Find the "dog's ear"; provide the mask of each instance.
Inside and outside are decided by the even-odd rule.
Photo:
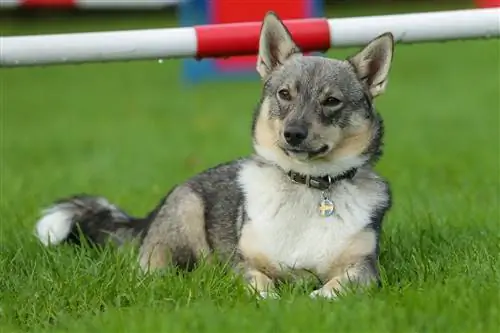
[[[266,77],[292,55],[295,54],[300,53],[300,50],[292,38],[291,34],[283,23],[275,13],[271,11],[266,14],[260,31],[259,48],[258,58],[256,67],[258,72],[262,78]]]
[[[391,32],[387,32],[374,39],[365,46],[361,51],[347,59],[353,66],[359,79],[364,83],[365,83],[372,96],[375,97],[384,93],[386,88],[389,73],[392,61],[394,49],[394,38]]]

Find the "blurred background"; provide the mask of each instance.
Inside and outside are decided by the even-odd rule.
[[[179,3],[184,2],[197,4],[206,1],[194,0],[0,0],[0,9],[2,34],[7,35],[24,33],[89,31],[121,28],[125,29],[170,26],[178,24]],[[322,8],[325,16],[332,17],[358,16],[367,15],[446,10],[493,6],[498,4],[498,0],[325,0],[319,1],[311,0],[306,2],[317,4]],[[249,4],[261,7],[267,0],[230,0],[225,2],[232,4],[234,17],[241,17],[243,8]],[[272,2],[288,7],[300,6],[303,1],[297,0],[279,0]]]

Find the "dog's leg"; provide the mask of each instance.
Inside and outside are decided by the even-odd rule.
[[[320,288],[314,291],[309,295],[313,298],[322,297],[330,299],[336,298],[341,293],[347,290],[351,287],[361,287],[368,286],[379,281],[378,274],[374,266],[372,257],[370,256],[350,266],[341,274],[330,279]]]
[[[379,273],[377,267],[377,245],[378,237],[375,230],[366,229],[354,236],[342,255],[334,260],[331,264],[330,269],[325,276],[325,282],[322,287],[312,292],[310,296],[315,298],[318,297],[335,298],[340,293],[351,287],[363,287],[379,282]]]
[[[262,298],[271,298],[276,299],[280,296],[275,292],[275,288],[274,283],[272,279],[262,272],[256,269],[251,268],[247,268],[244,274],[244,276],[248,284],[250,292],[255,293]]]
[[[181,186],[173,190],[152,221],[150,226],[142,242],[139,255],[139,264],[144,271],[153,271],[162,270],[172,264],[184,268],[192,268],[200,259],[205,258],[210,252],[210,248],[207,242],[204,217],[204,203],[202,198],[187,186]]]
[[[279,295],[275,292],[275,288],[273,278],[278,276],[278,270],[269,258],[258,250],[257,244],[259,244],[259,238],[249,223],[247,223],[242,230],[238,246],[239,262],[237,266],[238,272],[243,275],[248,284],[249,292],[256,293],[263,298],[279,298]]]

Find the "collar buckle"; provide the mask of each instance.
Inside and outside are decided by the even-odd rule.
[[[356,169],[352,169],[334,178],[329,175],[321,177],[313,177],[309,175],[303,175],[293,171],[288,171],[288,176],[293,183],[306,185],[307,187],[316,189],[324,191],[330,189],[333,183],[345,179],[350,179],[356,174]]]

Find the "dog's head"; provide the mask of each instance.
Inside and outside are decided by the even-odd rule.
[[[261,29],[257,70],[264,82],[261,102],[255,116],[253,127],[254,145],[257,154],[287,170],[291,170],[313,176],[334,175],[354,167],[358,167],[375,160],[380,154],[383,130],[381,119],[374,109],[372,100],[384,92],[393,54],[393,36],[389,33],[384,34],[373,40],[358,53],[344,60],[302,55],[284,24],[273,12],[266,15]]]

